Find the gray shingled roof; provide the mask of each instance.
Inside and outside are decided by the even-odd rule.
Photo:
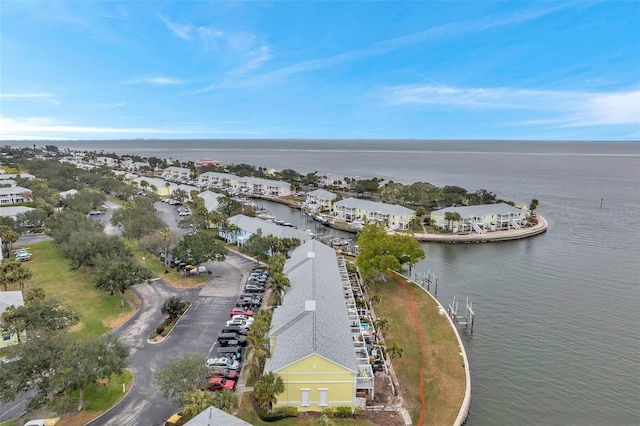
[[[198,194],[198,195],[203,201],[207,211],[211,212],[217,209],[219,205],[219,199],[225,195],[221,194],[210,191],[205,191]]]
[[[283,303],[274,312],[269,336],[276,338],[275,350],[271,359],[271,369],[276,372],[281,369],[313,354],[321,356],[356,373],[358,369],[354,350],[335,251],[317,240],[311,240],[295,250],[285,264],[284,272],[288,275],[291,286],[286,290]],[[305,311],[305,302],[315,300],[315,310]]]
[[[477,217],[483,217],[489,215],[498,214],[503,215],[510,214],[514,214],[518,215],[524,212],[522,210],[505,203],[501,203],[497,204],[491,204],[468,206],[463,206],[449,207],[431,212],[432,215],[444,216],[445,213],[450,212],[456,212],[460,214],[462,218]]]
[[[20,186],[17,186],[13,187],[0,187],[0,194],[19,194],[25,192],[31,193],[31,190]]]
[[[334,200],[337,196],[337,194],[331,192],[323,189],[317,189],[308,193],[308,196],[312,196],[318,199],[323,200]]]
[[[228,219],[228,222],[237,226],[243,230],[253,234],[259,229],[261,229],[264,236],[268,235],[272,235],[279,238],[297,238],[303,243],[311,238],[310,235],[303,231],[291,227],[279,225],[260,219],[239,214]]]
[[[340,207],[344,206],[350,208],[355,208],[367,211],[368,212],[379,212],[383,214],[396,215],[405,215],[415,213],[414,211],[401,205],[376,202],[351,197],[334,203],[334,207]]]
[[[187,422],[184,426],[218,426],[222,425],[227,426],[251,426],[251,424],[244,421],[215,407],[211,406]]]
[[[24,213],[29,211],[36,210],[35,209],[31,207],[21,206],[10,206],[6,207],[0,207],[0,217],[11,217],[15,218],[17,214]]]
[[[18,307],[24,305],[23,297],[21,291],[0,291],[0,314],[6,311],[11,305]]]

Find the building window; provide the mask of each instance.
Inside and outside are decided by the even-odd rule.
[[[301,406],[305,407],[310,405],[310,390],[308,389],[301,389]]]
[[[319,389],[319,406],[327,406],[328,404],[328,389]]]

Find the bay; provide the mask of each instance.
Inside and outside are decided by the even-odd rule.
[[[439,277],[438,299],[446,306],[454,296],[472,300],[476,315],[475,334],[463,338],[471,363],[472,401],[468,425],[569,425],[640,425],[640,212],[640,142],[435,141],[395,140],[376,141],[266,140],[203,141],[199,140],[139,140],[131,141],[51,141],[59,147],[186,160],[209,158],[227,163],[245,163],[279,170],[286,168],[340,177],[377,177],[406,183],[424,181],[439,185],[457,185],[473,190],[484,188],[497,193],[498,197],[519,202],[540,201],[538,211],[550,222],[547,234],[514,242],[459,245],[423,244],[428,257],[414,269],[421,272],[431,270]],[[310,230],[317,225],[284,206],[269,206],[277,217]]]

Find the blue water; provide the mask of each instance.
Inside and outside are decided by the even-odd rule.
[[[502,198],[525,203],[536,197],[540,202],[538,210],[549,222],[549,231],[538,237],[507,243],[455,245],[423,244],[428,256],[413,271],[433,271],[438,277],[438,297],[445,306],[455,296],[472,300],[476,315],[475,333],[463,339],[471,363],[472,401],[468,425],[640,425],[640,143],[605,142],[354,141],[287,141],[160,141],[52,142],[60,146],[194,160],[207,157],[227,163],[247,163],[263,167],[359,177],[376,177],[403,182],[426,181],[438,185],[457,185],[473,190],[486,187]],[[312,230],[319,225],[285,206],[268,206],[278,218]]]

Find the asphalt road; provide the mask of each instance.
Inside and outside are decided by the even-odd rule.
[[[131,348],[130,369],[135,373],[135,384],[125,399],[113,409],[92,424],[98,425],[123,426],[132,425],[163,425],[167,418],[180,409],[174,402],[164,399],[153,381],[153,375],[166,361],[178,358],[187,353],[201,354],[207,357],[214,356],[216,352],[216,338],[243,288],[244,279],[256,262],[234,253],[228,253],[226,261],[204,264],[212,273],[204,288],[183,290],[173,289],[160,279],[148,285],[135,285],[134,290],[141,299],[142,305],[134,317],[113,333],[120,335]],[[147,338],[165,316],[159,311],[165,299],[173,294],[192,302],[191,307],[163,343],[153,344],[147,342]],[[156,212],[172,229],[177,229],[177,220],[171,220],[172,213],[177,217],[176,207],[161,203],[157,203]]]
[[[187,353],[201,354],[207,357],[215,356],[217,347],[216,338],[243,288],[244,279],[256,265],[255,261],[234,253],[228,253],[226,261],[204,264],[212,274],[204,287],[196,289],[176,290],[160,280],[133,287],[141,302],[141,307],[127,323],[112,332],[120,336],[131,347],[130,368],[135,376],[135,383],[126,398],[110,411],[91,424],[98,425],[121,426],[136,425],[151,426],[162,425],[171,414],[180,409],[174,402],[163,398],[153,379],[153,375],[166,361],[178,358]],[[164,317],[160,310],[166,298],[174,295],[192,302],[191,307],[163,343],[153,344],[147,342],[147,338]],[[178,228],[179,218],[176,207],[158,201],[155,213],[173,230],[182,235],[188,230]],[[24,399],[7,404],[0,404],[0,422],[24,413]],[[110,225],[111,211],[121,206],[109,200],[106,204],[110,211],[91,217],[105,223],[105,232],[111,235],[121,235],[121,229]],[[16,245],[25,246],[49,238],[42,235],[22,237]]]

